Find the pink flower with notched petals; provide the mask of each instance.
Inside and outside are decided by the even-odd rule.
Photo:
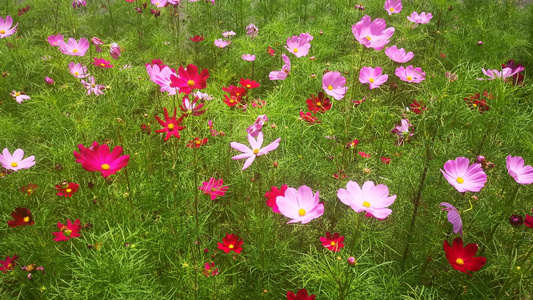
[[[13,97],[14,97],[16,102],[20,104],[26,100],[32,99],[31,98],[31,97],[27,95],[23,94],[23,92],[20,92],[13,90],[12,93],[9,94]]]
[[[285,80],[286,78],[290,73],[291,68],[291,64],[290,60],[288,56],[284,54],[282,54],[282,58],[285,63],[286,64],[282,66],[282,70],[280,71],[273,71],[269,73],[269,79],[272,80]]]
[[[177,74],[171,69],[168,66],[155,64],[154,65],[146,64],[146,69],[151,81],[159,85],[160,87],[160,91],[163,92],[165,91],[168,92],[169,96],[175,95],[179,89],[171,86],[172,82],[170,78],[172,75],[176,76]]]
[[[386,10],[389,15],[400,13],[403,7],[401,1],[402,0],[386,0],[384,5],[384,9]]]
[[[230,36],[235,36],[236,34],[235,32],[231,31],[226,31],[222,33],[223,38],[224,37],[227,38]]]
[[[395,71],[395,75],[401,79],[403,81],[411,83],[418,83],[424,80],[426,75],[419,66],[415,68],[411,65],[406,68],[402,66],[396,69]]]
[[[256,58],[255,55],[251,54],[243,54],[241,58],[246,61],[250,61],[249,62],[255,61]]]
[[[422,24],[424,24],[429,23],[432,18],[432,14],[430,13],[422,12],[420,15],[416,12],[412,12],[412,14],[406,18],[413,23]]]
[[[520,184],[533,184],[533,167],[529,165],[524,166],[524,159],[521,157],[513,157],[509,155],[506,160],[506,164],[509,175],[511,175],[516,182]]]
[[[58,35],[52,35],[47,38],[50,45],[54,47],[55,47],[59,46],[58,42],[64,40],[64,37],[60,34],[56,34]]]
[[[215,46],[216,46],[220,48],[224,48],[232,43],[230,42],[232,41],[227,41],[220,39],[216,39],[214,42]]]
[[[0,163],[4,169],[16,171],[23,169],[27,169],[35,165],[35,157],[33,156],[27,157],[26,159],[22,159],[24,156],[24,152],[21,148],[14,151],[13,156],[6,147],[0,155]]]
[[[339,189],[337,195],[341,202],[351,207],[356,212],[364,211],[368,213],[373,217],[379,219],[383,219],[390,215],[393,211],[387,207],[393,204],[396,198],[396,195],[389,196],[389,190],[387,186],[382,184],[375,185],[373,181],[366,181],[361,188],[357,182],[349,181],[347,184],[347,189]]]
[[[323,76],[322,83],[323,90],[330,96],[337,100],[341,100],[344,96],[347,91],[348,87],[345,87],[346,82],[346,78],[341,75],[337,70],[333,72],[328,72]]]
[[[359,80],[361,84],[366,84],[368,83],[371,89],[377,88],[382,84],[386,82],[388,78],[388,75],[384,74],[382,76],[382,68],[380,67],[373,68],[369,67],[364,67],[360,70],[359,79]]]
[[[312,37],[309,33],[303,33],[298,36],[293,36],[287,39],[285,48],[291,53],[298,57],[306,56],[308,53],[311,46],[310,41],[314,40],[313,39],[313,35]]]
[[[60,232],[53,232],[52,234],[55,236],[54,241],[58,242],[60,241],[64,241],[68,240],[72,238],[78,237],[82,234],[79,233],[82,227],[80,224],[81,223],[80,219],[75,220],[74,224],[68,218],[67,220],[67,225],[58,222],[57,225],[60,230]]]
[[[198,187],[199,189],[203,191],[203,194],[210,195],[212,201],[219,197],[224,196],[226,191],[228,190],[228,186],[223,186],[223,179],[214,180],[216,179],[214,178],[210,178],[208,182],[202,182],[202,186]]]
[[[72,62],[68,65],[70,73],[75,77],[78,78],[84,78],[88,76],[89,76],[89,74],[86,67],[81,64],[82,63],[76,63]]]
[[[292,219],[286,223],[292,223],[301,222],[302,225],[310,222],[310,221],[323,215],[324,211],[324,204],[319,202],[319,193],[318,191],[313,195],[312,189],[304,185],[297,190],[293,188],[287,188],[284,196],[276,196],[276,203],[281,213],[285,216]]]
[[[10,36],[16,32],[16,27],[18,26],[18,22],[13,28],[9,28],[12,26],[13,22],[12,17],[10,16],[6,16],[5,21],[1,16],[0,19],[0,38],[5,38]]]
[[[251,135],[253,137],[257,137],[263,126],[265,122],[268,122],[268,117],[264,114],[259,116],[258,116],[255,122],[251,126],[246,129],[247,133]]]
[[[377,51],[380,51],[385,45],[389,43],[389,38],[394,34],[395,28],[391,26],[385,30],[386,24],[384,19],[375,19],[372,23],[371,16],[366,15],[358,22],[352,26],[352,32],[354,36],[359,43],[363,45],[367,48],[373,48]]]
[[[67,55],[78,56],[84,56],[89,48],[89,42],[86,38],[81,38],[79,42],[72,38],[69,38],[67,43],[61,40],[57,41],[58,45],[61,52]]]
[[[209,77],[209,73],[208,69],[203,69],[199,75],[197,65],[189,64],[185,70],[182,66],[179,67],[178,72],[179,76],[174,75],[170,75],[170,79],[172,83],[169,85],[172,87],[179,88],[179,93],[190,94],[193,89],[203,89],[207,87],[207,83],[206,82]]]
[[[167,0],[151,0],[151,2],[152,4],[157,6],[158,8],[163,7],[167,4]]]
[[[468,191],[473,192],[479,192],[484,186],[487,180],[487,176],[483,170],[481,164],[475,163],[469,166],[469,159],[464,157],[458,157],[454,160],[448,160],[444,165],[444,172],[441,168],[442,173],[448,182],[460,192],[463,193]]]
[[[277,139],[270,144],[263,148],[261,148],[263,141],[263,132],[258,133],[257,140],[253,138],[249,133],[248,136],[248,140],[250,144],[251,148],[249,148],[245,145],[240,143],[234,142],[230,143],[231,148],[242,152],[244,152],[231,158],[235,160],[247,158],[242,170],[244,170],[250,166],[257,156],[265,155],[265,154],[278,148],[281,138]]]
[[[395,44],[394,46],[388,47],[385,49],[385,53],[389,58],[395,62],[400,63],[404,63],[412,59],[414,56],[413,52],[406,53],[405,49],[401,48],[399,50]]]
[[[440,203],[440,205],[446,207],[447,208],[442,208],[443,211],[447,211],[448,212],[447,216],[448,220],[453,226],[453,231],[454,233],[458,233],[463,236],[463,226],[461,217],[459,211],[452,204],[445,202]]]
[[[100,145],[96,142],[93,142],[93,147],[87,148],[80,144],[78,146],[80,153],[74,151],[74,157],[76,158],[76,162],[82,164],[83,169],[92,172],[100,172],[103,177],[106,178],[122,169],[128,164],[130,156],[128,155],[121,155],[124,149],[120,146],[116,146],[110,153],[109,145],[105,144]]]
[[[96,84],[93,76],[92,76],[88,78],[89,81],[87,82],[83,80],[81,80],[81,82],[87,90],[87,95],[89,95],[92,93],[93,93],[97,96],[103,94],[104,94],[103,89],[105,89],[105,86],[103,85]]]

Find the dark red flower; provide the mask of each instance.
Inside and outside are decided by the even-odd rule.
[[[242,97],[246,95],[247,91],[246,89],[247,88],[230,85],[229,87],[222,87],[222,90],[230,94],[231,98],[232,97],[238,98],[239,102]]]
[[[194,140],[189,141],[187,145],[186,146],[190,148],[200,148],[201,146],[206,144],[208,140],[207,138],[202,139],[198,137],[195,137]]]
[[[164,108],[165,119],[164,123],[158,116],[155,116],[156,120],[160,123],[160,125],[164,127],[165,128],[154,131],[157,133],[163,132],[166,132],[165,142],[166,141],[171,137],[169,136],[174,136],[178,138],[179,140],[180,136],[179,131],[180,131],[186,128],[185,126],[180,126],[181,123],[183,119],[184,115],[180,116],[180,118],[176,119],[177,108],[175,108],[174,115],[170,118],[169,116],[166,108]]]
[[[324,113],[328,110],[331,109],[331,103],[329,98],[325,97],[323,92],[319,92],[317,97],[315,97],[313,93],[310,99],[309,97],[306,101],[309,111],[310,111],[314,113]]]
[[[199,75],[198,72],[198,67],[192,64],[188,64],[186,71],[181,65],[178,70],[179,77],[173,74],[169,77],[171,81],[170,86],[175,88],[179,88],[179,93],[191,94],[192,89],[202,89],[206,88],[207,84],[206,82],[209,77],[209,72],[207,69],[203,69]]]
[[[14,172],[11,170],[6,169],[1,166],[0,167],[0,178],[2,178],[12,173]]]
[[[20,191],[25,194],[29,196],[35,192],[39,185],[31,183],[26,186],[22,187]]]
[[[511,215],[509,221],[512,226],[519,226],[523,224],[524,222],[523,217],[521,216],[515,215]]]
[[[292,291],[288,291],[287,294],[287,300],[315,300],[316,296],[317,295],[309,295],[306,289],[301,289],[296,293],[298,294],[294,294]]]
[[[326,248],[331,251],[336,252],[340,251],[344,246],[343,241],[344,241],[344,237],[339,235],[339,233],[334,233],[332,237],[330,233],[331,232],[326,232],[326,237],[320,237],[320,241],[323,245]]]
[[[527,227],[532,228],[533,228],[533,217],[527,214],[526,214],[525,218],[525,222],[524,223]],[[532,212],[533,214],[533,210],[532,208]]]
[[[415,112],[417,114],[421,114],[426,110],[427,110],[426,106],[425,106],[420,102],[416,100],[413,100],[413,103],[410,104],[411,111]]]
[[[33,225],[34,221],[30,210],[26,208],[18,207],[11,213],[11,215],[14,220],[11,220],[7,222],[7,223],[9,227],[15,227],[29,225]]]
[[[469,107],[473,109],[478,109],[479,113],[480,112],[488,111],[490,108],[488,104],[487,106],[487,100],[488,98],[488,100],[492,99],[492,95],[485,91],[483,94],[483,96],[487,97],[487,99],[483,99],[479,93],[477,93],[468,97],[464,99]]]
[[[226,234],[226,237],[223,238],[223,243],[217,243],[218,245],[218,249],[220,249],[226,253],[226,254],[230,252],[231,251],[233,251],[238,254],[242,251],[243,239],[239,240],[239,237],[233,234]]]
[[[246,79],[241,78],[240,81],[241,86],[242,86],[248,89],[252,89],[256,88],[260,86],[260,84],[252,80]]]
[[[149,125],[142,123],[144,124],[141,124],[140,128],[143,133],[150,135],[151,133],[151,129]]]
[[[486,261],[486,257],[474,257],[478,250],[477,244],[467,244],[464,248],[462,238],[458,237],[453,240],[453,246],[450,246],[448,242],[444,240],[443,247],[446,257],[451,265],[454,269],[467,274],[472,275],[468,272],[473,272],[479,270],[485,265]]]
[[[391,158],[381,157],[381,161],[386,164],[389,164],[391,160]]]
[[[308,112],[304,114],[301,110],[299,119],[302,120],[306,121],[309,124],[321,123],[321,121],[318,121],[318,117],[314,117],[311,112]]]
[[[197,43],[203,41],[205,39],[203,35],[196,35],[192,37],[191,36],[190,40]]]
[[[18,258],[17,254],[12,257],[6,256],[6,258],[4,261],[0,261],[0,271],[1,271],[5,274],[9,270],[13,270],[16,263],[16,261]]]
[[[80,224],[81,223],[80,219],[76,219],[74,223],[71,222],[70,219],[67,219],[67,225],[61,224],[63,223],[58,222],[57,225],[60,230],[60,232],[53,232],[52,234],[55,236],[54,241],[64,241],[68,240],[72,238],[78,237],[82,234],[79,233],[82,227]]]
[[[61,196],[68,197],[72,197],[73,193],[77,192],[78,191],[79,185],[75,183],[69,182],[68,184],[66,181],[61,184],[56,185],[55,187],[58,192],[56,195]]]
[[[268,54],[271,56],[274,56],[275,54],[275,50],[269,46],[267,52],[268,50]]]
[[[276,202],[277,195],[278,196],[285,196],[285,191],[287,190],[288,186],[283,184],[279,190],[274,185],[269,192],[266,192],[264,196],[268,199],[266,202],[267,206],[271,207],[274,213],[281,213]]]

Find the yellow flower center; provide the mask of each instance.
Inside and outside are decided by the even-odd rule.
[[[413,78],[409,76],[407,78],[408,81],[411,81]]]
[[[31,189],[27,189],[27,193],[29,194],[33,193],[33,190]]]
[[[106,65],[103,63],[101,63],[100,66],[104,67]]]
[[[94,88],[97,86],[95,84],[91,84],[91,87]]]
[[[79,50],[75,49],[74,48],[73,53],[77,53],[78,51]]]
[[[231,100],[228,102],[233,103],[234,103],[234,100],[233,99],[229,99]]]
[[[12,268],[13,264],[12,266],[12,263],[9,263],[7,266],[7,268]],[[1,34],[1,30],[0,32]]]
[[[369,202],[365,201],[364,201],[362,205],[368,208],[371,206]]]
[[[200,146],[201,142],[200,140],[196,140],[195,142],[198,146],[199,144]]]
[[[72,231],[68,229],[64,231],[64,235],[67,237],[69,237],[70,236]]]
[[[304,209],[300,209],[298,213],[300,216],[305,216],[306,215],[306,211]]]
[[[192,80],[188,80],[190,81],[187,81],[187,85],[190,87],[194,86],[195,84],[196,83]]]
[[[391,7],[389,10],[392,12],[394,12],[394,8]]]
[[[459,177],[456,179],[457,183],[461,184],[464,183],[464,179],[460,177]]]
[[[369,41],[371,41],[371,37],[367,36],[366,39]]]
[[[5,30],[1,30],[0,33],[1,34],[5,34]]]
[[[79,73],[78,72],[74,72],[75,75],[79,75]]]
[[[23,221],[27,223],[27,221],[28,223],[30,219],[29,216],[27,216],[23,218]]]
[[[332,90],[334,88],[330,85],[328,85],[327,89],[330,90]]]
[[[20,96],[20,92],[16,92],[18,93],[15,93],[15,96]]]
[[[461,258],[457,258],[456,260],[456,264],[461,266],[464,265],[464,260]]]
[[[233,249],[234,247],[233,243],[232,245],[231,243],[228,247],[228,248]]]
[[[317,102],[316,105],[317,106],[321,106],[321,102]]]
[[[159,2],[156,2],[155,5],[159,5]]]
[[[371,77],[369,80],[370,83],[373,83],[374,81],[373,77],[372,79]]]
[[[257,155],[258,154],[260,150],[258,149],[254,149],[253,152],[253,154]]]
[[[333,240],[330,244],[331,246],[335,246],[336,244]]]
[[[296,53],[299,51],[297,50],[299,49],[295,48],[292,50]]]
[[[71,193],[72,191],[72,189],[68,188],[66,190],[67,193]]]
[[[251,88],[251,85],[249,84],[245,86],[248,88]]]
[[[169,130],[173,130],[175,126],[173,125],[175,124],[170,123],[169,125],[168,123],[168,128]]]
[[[477,107],[477,104],[475,103],[472,105],[475,107]]]
[[[18,165],[18,163],[16,162],[12,162],[11,165],[13,167],[17,167]]]
[[[110,168],[111,167],[107,164],[102,164],[101,168],[104,170],[109,170]]]

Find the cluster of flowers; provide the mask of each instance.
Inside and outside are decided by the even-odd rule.
[[[230,95],[224,95],[225,100],[224,98],[223,102],[229,107],[236,107],[241,109],[246,110],[248,103],[248,93],[253,89],[257,88],[261,85],[255,81],[241,78],[240,81],[241,86],[237,86],[231,85],[228,87],[222,87],[223,91]]]
[[[482,113],[489,110],[490,106],[487,104],[487,100],[493,99],[492,98],[492,94],[489,94],[488,91],[484,91],[481,95],[478,93],[473,94],[475,95],[469,95],[468,97],[464,98],[464,100],[468,106],[472,109],[476,109],[481,113]]]

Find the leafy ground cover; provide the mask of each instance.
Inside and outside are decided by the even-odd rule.
[[[319,1],[300,0],[158,1],[6,1],[0,9],[0,161],[0,296],[5,299],[343,299],[532,299],[533,195],[532,88],[527,73],[531,66],[533,6],[514,1],[412,1],[368,0],[360,4],[349,0]]]

